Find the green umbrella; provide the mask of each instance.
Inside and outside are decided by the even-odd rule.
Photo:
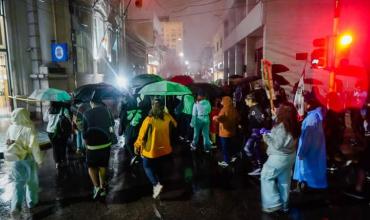
[[[29,97],[30,99],[34,99],[42,101],[51,101],[62,102],[69,101],[71,100],[71,96],[66,91],[52,88],[48,88],[46,89],[37,89],[34,91],[32,93]]]
[[[167,81],[161,81],[153,83],[152,83],[142,88],[139,92],[139,94],[146,95],[161,95],[165,96],[172,95],[185,95],[192,94],[192,93],[187,87],[182,85],[178,83]]]

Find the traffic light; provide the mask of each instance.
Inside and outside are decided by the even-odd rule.
[[[318,38],[313,40],[313,45],[315,49],[311,52],[311,64],[312,68],[318,68],[322,69],[327,67],[328,65],[328,38]]]
[[[336,49],[337,62],[339,66],[348,65],[349,63],[349,57],[352,41],[353,40],[352,35],[348,34],[344,34],[340,35],[337,41],[337,51]]]
[[[142,8],[143,4],[143,0],[135,0],[135,6],[139,8]]]

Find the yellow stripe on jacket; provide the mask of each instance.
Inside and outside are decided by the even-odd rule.
[[[171,124],[176,127],[177,123],[170,114],[166,113],[165,112],[164,119],[156,119],[153,117],[148,116],[144,121],[140,129],[138,137],[134,145],[135,147],[140,149],[141,155],[147,158],[155,158],[170,154],[172,151],[172,147],[170,141],[170,134]],[[143,140],[147,137],[150,140]]]

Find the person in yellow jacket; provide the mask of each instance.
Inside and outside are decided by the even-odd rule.
[[[170,132],[172,126],[177,127],[177,123],[172,116],[164,111],[164,106],[162,101],[158,99],[155,99],[148,117],[144,121],[140,129],[138,137],[134,145],[136,154],[141,154],[143,160],[143,164],[144,170],[149,180],[153,185],[153,198],[157,198],[161,192],[163,187],[159,181],[158,173],[158,168],[160,168],[163,162],[163,158],[168,155],[172,153],[172,147],[170,141]]]

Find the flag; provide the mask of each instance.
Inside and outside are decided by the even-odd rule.
[[[304,76],[305,74],[303,73],[299,81],[295,95],[294,100],[294,105],[296,108],[300,117],[303,117],[304,115],[304,98],[303,94],[304,90]]]

